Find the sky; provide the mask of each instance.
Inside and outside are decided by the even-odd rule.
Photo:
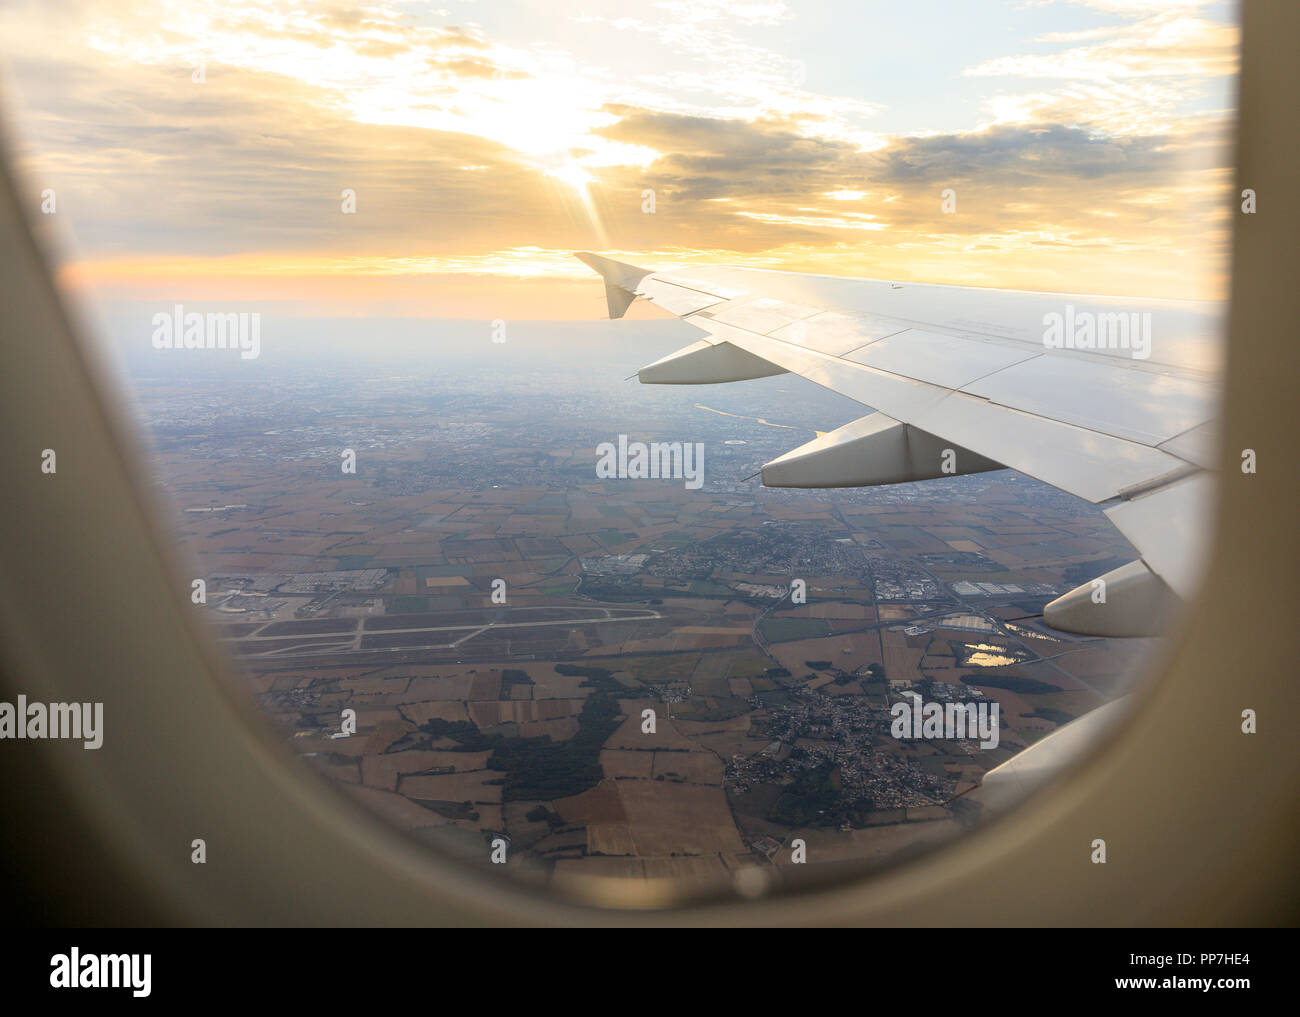
[[[5,126],[38,224],[57,253],[60,282],[83,301],[105,307],[185,301],[321,317],[400,316],[470,319],[595,319],[606,313],[602,284],[571,252],[592,249],[650,268],[733,265],[928,282],[1197,299],[1225,297],[1237,32],[1234,5],[1216,0],[865,0],[787,3],[782,0],[544,0],[405,3],[11,0],[0,13]],[[44,189],[56,193],[56,214],[38,215]],[[344,190],[355,193],[355,214],[343,213]]]

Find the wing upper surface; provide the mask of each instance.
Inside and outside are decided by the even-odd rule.
[[[662,274],[586,253],[579,256],[612,284],[670,310],[701,331],[700,342],[731,349],[808,379],[901,422],[1092,502],[1106,504],[1113,522],[1139,548],[1149,569],[1182,594],[1193,579],[1187,563],[1198,505],[1210,486],[1195,477],[1211,461],[1220,306],[1210,304],[898,283],[742,269],[676,270]],[[1094,324],[1127,344],[1108,348],[1048,348],[1044,330],[1059,315],[1063,336],[1086,336],[1078,327]]]

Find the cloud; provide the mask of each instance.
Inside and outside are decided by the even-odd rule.
[[[986,61],[963,71],[967,76],[1066,79],[1073,81],[1116,81],[1135,78],[1197,78],[1220,77],[1236,73],[1238,30],[1201,18],[1177,14],[1158,14],[1129,25],[1058,37],[1044,36],[1040,41],[1070,41],[1103,37],[1106,41],[1047,54],[1014,55]]]
[[[1051,52],[1013,55],[988,60],[963,70],[965,77],[1061,82],[1029,93],[1003,91],[985,100],[995,123],[1054,122],[1085,125],[1110,133],[1150,134],[1182,127],[1180,111],[1190,100],[1205,97],[1207,84],[1237,73],[1239,33],[1236,26],[1213,21],[1196,13],[1205,3],[1126,0],[1076,0],[1086,6],[1130,17],[1128,22],[1082,31],[1044,34],[1035,41],[1043,44],[1089,42]]]
[[[1056,123],[1032,126],[999,125],[973,132],[895,139],[888,147],[867,156],[875,179],[889,184],[979,182],[995,181],[1006,190],[1058,181],[1065,185],[1107,177],[1122,177],[1131,182],[1140,178],[1155,184],[1174,178],[1193,150],[1204,146],[1206,157],[1219,166],[1227,165],[1227,151],[1205,138],[1157,135],[1144,137],[1100,135],[1079,127]]]
[[[681,22],[673,0],[655,8],[663,22],[622,21],[616,30],[648,37],[697,61],[624,79],[549,44],[530,48],[507,45],[481,27],[418,24],[395,9],[336,4],[302,9],[276,4],[225,4],[212,15],[164,2],[121,13],[81,2],[61,5],[67,20],[56,41],[34,6],[0,17],[17,88],[22,168],[36,190],[53,185],[71,223],[79,278],[121,281],[129,276],[192,281],[206,257],[226,281],[314,274],[326,301],[361,278],[463,276],[571,278],[565,251],[601,246],[621,250],[629,261],[727,263],[851,274],[1061,289],[1063,278],[1101,290],[1200,295],[1223,280],[1227,114],[1181,110],[1184,99],[1223,69],[1229,30],[1186,11],[1123,3],[1092,4],[1130,22],[1040,38],[1063,51],[984,62],[968,71],[972,79],[1032,81],[1029,91],[1001,91],[987,99],[988,119],[963,130],[889,135],[861,128],[880,106],[871,96],[812,95],[787,77],[788,61],[741,34],[746,25],[772,27],[793,16],[784,3],[746,3],[743,18],[727,20],[721,2],[695,5]],[[355,217],[338,209],[344,187],[358,194]],[[956,190],[957,214],[942,213],[940,191]],[[1058,86],[1040,73],[1050,66],[1071,79]],[[203,85],[190,79],[199,58],[208,60]],[[655,214],[643,212],[645,191],[656,194]],[[1072,77],[1083,66],[1108,73]]]

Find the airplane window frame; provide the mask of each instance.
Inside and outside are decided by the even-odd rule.
[[[1295,76],[1283,6],[1245,5],[1237,182],[1270,196],[1273,214],[1234,219],[1233,289],[1213,546],[1201,594],[1184,611],[1158,670],[1127,717],[1076,768],[995,822],[909,862],[827,889],[667,911],[593,910],[440,859],[345,800],[272,735],[263,717],[222,676],[226,664],[180,594],[185,586],[168,558],[160,512],[147,500],[148,477],[126,443],[123,413],[109,405],[30,232],[4,156],[0,197],[0,283],[9,349],[42,337],[0,377],[3,463],[14,488],[0,512],[9,532],[30,536],[5,548],[0,596],[0,662],[8,690],[57,699],[111,698],[109,737],[97,753],[48,744],[5,748],[19,784],[57,788],[60,809],[22,798],[36,816],[73,825],[47,845],[50,869],[68,866],[90,830],[106,871],[119,872],[126,904],[167,923],[334,924],[805,924],[809,923],[954,924],[1174,921],[1264,920],[1289,913],[1276,885],[1295,874],[1242,858],[1232,827],[1249,815],[1277,858],[1294,820],[1267,810],[1295,799],[1297,767],[1278,718],[1295,714],[1282,643],[1259,650],[1252,673],[1235,673],[1212,628],[1285,617],[1262,596],[1236,593],[1285,576],[1285,532],[1268,502],[1287,493],[1284,440],[1294,429],[1294,408],[1282,396],[1287,323],[1298,316],[1287,254],[1297,215],[1286,155],[1287,117],[1268,96],[1294,94]],[[1186,792],[1160,768],[1189,760],[1210,772],[1202,789],[1240,790],[1241,774],[1273,770],[1247,803],[1226,798],[1213,823],[1190,824]],[[1224,861],[1190,896],[1150,860],[1188,836],[1198,857]],[[1104,869],[1087,864],[1088,841],[1104,834],[1143,844],[1143,862],[1116,860]],[[1242,747],[1235,727],[1238,704],[1273,716],[1274,732]],[[1260,448],[1261,475],[1241,479],[1237,449]],[[189,841],[206,834],[211,861],[199,872],[189,863]],[[62,447],[57,479],[37,472],[37,452]],[[118,588],[130,591],[143,619],[132,625]],[[1195,735],[1201,755],[1189,758],[1185,741]],[[227,771],[214,770],[218,750],[231,760]],[[70,593],[54,580],[77,579]]]

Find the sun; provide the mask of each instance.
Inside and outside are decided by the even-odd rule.
[[[565,155],[544,168],[545,175],[567,189],[567,197],[579,207],[600,248],[607,248],[608,244],[603,226],[592,196],[591,187],[599,181],[578,161],[570,155]]]

